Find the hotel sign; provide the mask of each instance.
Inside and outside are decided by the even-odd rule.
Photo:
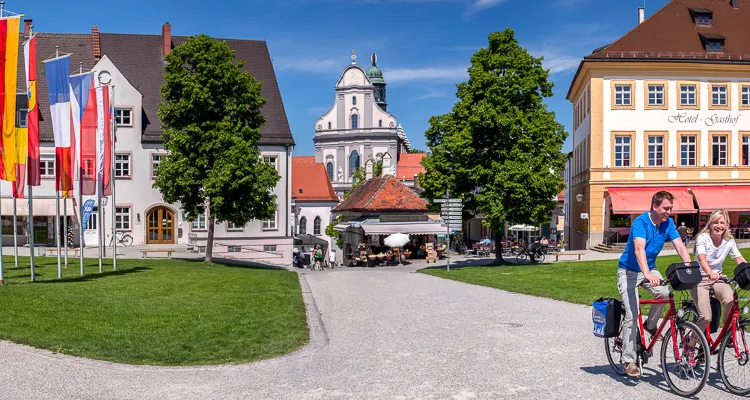
[[[737,114],[729,113],[717,113],[707,114],[682,112],[682,113],[672,115],[668,117],[668,122],[672,124],[702,124],[708,127],[712,127],[718,125],[731,125],[733,128],[737,124],[742,114],[738,113]]]

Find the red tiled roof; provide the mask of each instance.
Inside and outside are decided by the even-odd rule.
[[[428,154],[424,153],[403,153],[398,156],[400,157],[397,164],[397,178],[406,180],[407,181],[413,181],[416,174],[423,173],[425,172],[424,167],[420,164],[422,160]]]
[[[338,200],[323,164],[315,163],[314,155],[307,157],[292,157],[292,197],[299,201],[311,200],[338,201]]]
[[[428,212],[426,201],[420,197],[414,192],[396,179],[390,176],[385,176],[378,178],[370,179],[355,189],[353,193],[345,200],[332,210],[335,212],[348,211],[391,212]]]
[[[750,1],[741,0],[738,8],[733,8],[728,0],[672,0],[642,23],[637,25],[629,32],[616,41],[600,49],[595,50],[593,54],[586,56],[585,59],[620,61],[631,59],[656,61],[671,60],[698,62],[709,62],[719,60],[750,63],[750,43],[747,39],[747,23],[750,19]],[[723,52],[707,52],[701,38],[702,34],[704,38],[721,36],[726,39]],[[698,26],[690,10],[697,11],[704,9],[712,11],[711,26]]]

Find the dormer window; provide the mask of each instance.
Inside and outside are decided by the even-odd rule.
[[[701,39],[707,52],[724,52],[724,44],[725,38],[721,35],[709,33],[700,34]]]
[[[703,8],[704,9],[697,9],[691,8],[689,10],[692,17],[694,21],[697,26],[712,26],[712,18],[713,14],[712,10]]]

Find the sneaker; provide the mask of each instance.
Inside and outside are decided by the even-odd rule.
[[[627,363],[625,366],[625,371],[628,376],[635,377],[639,377],[641,374],[640,370],[637,365],[636,363]]]

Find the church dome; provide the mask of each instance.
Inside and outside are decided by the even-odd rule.
[[[373,84],[380,83],[385,83],[381,69],[377,65],[377,56],[374,52],[371,56],[372,66],[365,72]]]

